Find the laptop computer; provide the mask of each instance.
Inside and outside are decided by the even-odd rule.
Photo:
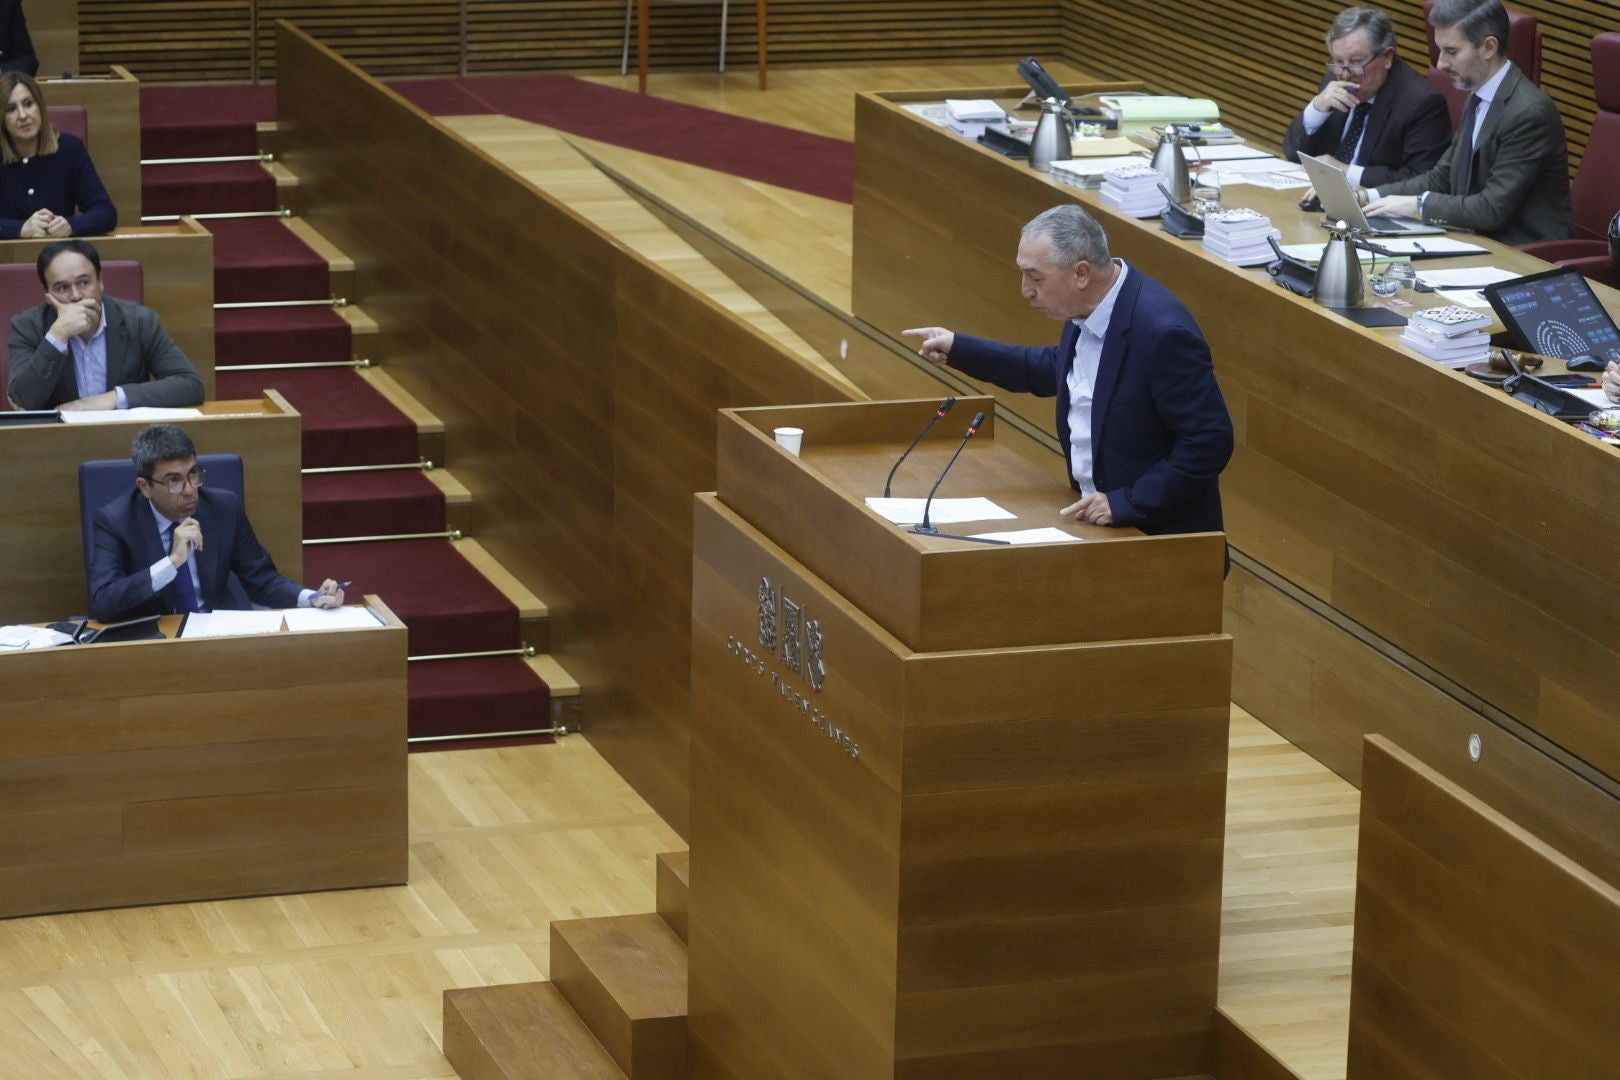
[[[1343,170],[1319,158],[1300,153],[1299,160],[1315,190],[1328,219],[1325,225],[1342,220],[1365,235],[1376,236],[1409,236],[1443,234],[1446,230],[1413,219],[1382,215],[1368,218],[1358,202],[1354,189]]]

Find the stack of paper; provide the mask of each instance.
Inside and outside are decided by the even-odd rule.
[[[1005,120],[1005,111],[993,101],[986,99],[946,99],[946,125],[949,129],[969,138],[977,139],[984,131],[987,124]]]
[[[1422,355],[1447,367],[1460,368],[1489,358],[1490,339],[1486,329],[1492,323],[1488,317],[1463,307],[1451,305],[1421,311],[1412,315],[1400,340]]]
[[[1133,156],[1082,158],[1066,161],[1053,161],[1051,169],[1052,178],[1076,187],[1094,189],[1102,187],[1108,173],[1121,169],[1143,164],[1141,157]],[[1161,195],[1160,206],[1163,201]]]
[[[1167,201],[1160,187],[1163,177],[1146,162],[1124,166],[1105,173],[1099,197],[1103,204],[1129,216],[1140,218],[1154,217],[1161,213]]]
[[[1281,234],[1271,226],[1268,216],[1247,208],[1234,208],[1205,217],[1204,248],[1224,260],[1240,266],[1254,266],[1271,261],[1275,257],[1267,239]]]

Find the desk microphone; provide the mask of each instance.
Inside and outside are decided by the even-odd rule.
[[[956,450],[938,477],[926,500],[922,522],[909,530],[914,533],[944,538],[991,544],[1006,545],[1009,541],[974,536],[940,533],[930,522],[931,503],[939,487],[970,439],[976,434],[985,419],[985,412],[976,413]]]
[[[949,412],[956,402],[955,396],[948,396],[937,408],[931,418],[922,430],[896,461],[886,479],[883,497],[890,498],[892,480],[899,467],[919,443],[922,438],[926,436],[935,424]]]

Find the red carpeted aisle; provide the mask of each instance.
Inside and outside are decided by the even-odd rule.
[[[216,395],[222,399],[255,397],[266,387],[276,388],[302,414],[304,466],[310,468],[415,462],[420,458],[415,425],[351,368],[302,367],[265,371],[229,371],[230,364],[311,364],[351,360],[354,342],[347,321],[330,307],[232,310],[216,314]],[[423,539],[318,545],[305,548],[305,579],[351,580],[350,594],[379,594],[407,625],[411,655],[511,650],[521,645],[518,612],[448,541]],[[416,661],[409,670],[410,735],[463,735],[543,727],[549,723],[549,691],[521,657]],[[442,532],[447,528],[443,495],[422,472],[392,471],[307,475],[304,482],[305,535],[309,539]],[[274,90],[263,86],[142,89],[143,156],[184,157],[257,152],[255,124],[274,118]],[[327,264],[277,218],[208,222],[216,237],[215,297],[223,303],[330,298]],[[274,210],[275,184],[261,165],[152,166],[143,170],[143,194],[149,214]]]
[[[393,82],[389,86],[432,115],[503,114],[616,145],[833,200],[852,203],[854,166],[852,142],[618,89],[567,76],[526,75]]]

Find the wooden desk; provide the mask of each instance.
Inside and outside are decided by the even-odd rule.
[[[0,562],[0,623],[15,623],[82,613],[87,605],[77,479],[79,464],[85,460],[128,458],[134,434],[145,425],[144,420],[92,425],[0,426]],[[211,402],[203,406],[204,418],[184,423],[201,453],[228,452],[242,454],[247,510],[256,532],[283,574],[297,581],[302,574],[301,465],[301,416],[277,393],[270,389],[260,401]]]
[[[88,148],[97,171],[117,209],[119,221],[124,226],[140,226],[142,200],[139,80],[124,67],[113,65],[109,71],[96,77],[44,79],[42,89],[50,105],[82,106],[87,110]],[[41,71],[59,74],[60,68],[49,69],[42,62]]]
[[[1146,222],[1118,216],[1101,207],[1095,195],[1060,184],[905,112],[902,101],[1011,95],[980,88],[916,94],[861,94],[857,101],[853,300],[855,313],[887,331],[945,321],[977,334],[1030,343],[1054,342],[1059,329],[1021,301],[1013,259],[1021,224],[1055,202],[1081,202],[1105,222],[1114,252],[1175,290],[1205,330],[1236,427],[1237,452],[1222,482],[1231,544],[1244,556],[1227,587],[1227,625],[1236,640],[1234,699],[1346,777],[1358,779],[1362,735],[1382,731],[1452,777],[1498,805],[1508,799],[1539,828],[1582,835],[1559,842],[1620,854],[1612,799],[1599,800],[1605,824],[1594,825],[1593,810],[1537,805],[1530,776],[1556,758],[1613,792],[1620,768],[1620,550],[1620,454],[1396,343],[1397,330],[1367,330],[1277,287],[1260,269],[1238,270]],[[1295,193],[1232,186],[1224,201],[1268,212],[1287,241],[1321,240],[1318,217],[1298,211]],[[1484,719],[1509,732],[1471,773],[1462,749],[1471,730],[1496,731]],[[1454,262],[1539,270],[1540,261],[1484,239],[1489,255]],[[1052,403],[1002,394],[1004,405],[1052,431]],[[1587,602],[1560,602],[1574,587]],[[1613,310],[1617,294],[1599,289]]]
[[[79,70],[79,33],[78,0],[23,0],[22,6],[39,64],[39,75],[43,77],[65,73],[76,74]]]
[[[0,918],[93,908],[405,883],[407,872],[406,732],[406,631],[375,597],[366,598],[386,624],[373,629],[184,640],[160,640],[8,652],[0,662]],[[179,617],[165,620],[172,635]]]
[[[146,306],[156,311],[171,337],[192,362],[203,381],[208,399],[214,396],[215,378],[213,236],[193,218],[187,217],[174,224],[155,226],[131,225],[106,236],[90,238],[104,261],[133,260],[142,263]],[[0,262],[34,264],[48,240],[32,239],[0,241]]]

